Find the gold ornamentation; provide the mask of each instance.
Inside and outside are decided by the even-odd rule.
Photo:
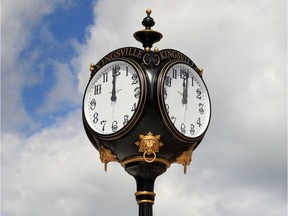
[[[145,47],[145,51],[148,52],[150,52],[151,48],[150,50],[150,47]]]
[[[151,163],[155,161],[156,157],[156,153],[158,153],[161,146],[163,146],[163,144],[164,143],[160,142],[160,135],[158,135],[154,136],[153,133],[149,131],[147,134],[148,135],[140,135],[139,137],[140,141],[138,141],[135,143],[138,147],[139,145],[139,152],[144,152],[143,155],[144,160],[148,163]],[[146,157],[150,155],[153,154],[153,159]]]
[[[146,160],[142,157],[144,156],[134,156],[136,157],[132,157],[124,160],[121,164],[124,168],[127,164],[137,162],[142,162]],[[157,157],[155,160],[155,162],[161,163],[165,165],[167,169],[168,168],[169,168],[171,164],[168,160],[163,158]]]
[[[95,67],[94,69],[95,66],[92,62],[90,65],[90,70],[91,74],[93,72],[95,72]]]
[[[155,66],[159,65],[160,61],[160,58],[158,54],[152,55],[151,56],[149,52],[148,52],[143,56],[143,60],[144,64],[148,66],[148,64],[149,66],[152,62],[154,65]]]
[[[135,196],[142,195],[147,195],[154,196],[155,198],[156,194],[156,193],[148,191],[137,191],[135,194]]]
[[[104,162],[104,169],[106,173],[107,169],[107,165],[109,162],[113,162],[117,161],[116,157],[117,156],[113,154],[110,149],[105,149],[101,144],[99,151],[100,155],[100,159],[103,164]]]
[[[152,200],[140,200],[136,203],[139,205],[142,203],[149,203],[154,204],[154,201]]]
[[[204,72],[203,68],[199,68],[200,73],[201,77],[203,74],[203,70]]]
[[[187,170],[187,166],[190,165],[191,160],[192,162],[193,145],[188,151],[184,151],[180,156],[176,158],[175,163],[178,163],[183,165],[184,167],[184,174],[186,174]]]
[[[146,8],[146,14],[149,15],[152,13],[152,10],[148,8],[147,10]]]

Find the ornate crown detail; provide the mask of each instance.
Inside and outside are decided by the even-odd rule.
[[[158,153],[161,146],[163,146],[163,144],[164,143],[160,142],[160,135],[158,135],[154,136],[152,132],[148,131],[147,135],[139,135],[139,139],[141,139],[135,143],[138,147],[139,145],[139,152],[144,152],[143,155],[144,160],[149,163],[153,163],[156,158],[156,153]],[[149,159],[145,156],[147,155],[151,155],[152,153],[154,157],[151,159]]]

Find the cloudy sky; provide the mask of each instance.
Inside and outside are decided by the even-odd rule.
[[[152,16],[157,24],[153,28],[165,36],[156,46],[160,49],[171,48],[179,50],[186,54],[200,67],[204,67],[204,78],[209,90],[212,101],[212,117],[210,126],[203,141],[193,154],[193,160],[185,176],[181,165],[173,164],[156,182],[155,191],[157,195],[153,215],[204,216],[285,216],[287,209],[287,47],[287,2],[283,0],[266,1],[262,0],[200,0],[153,0],[97,0],[93,1],[61,0],[2,0],[1,5],[1,147],[2,183],[1,210],[2,216],[80,216],[138,215],[138,208],[134,195],[136,188],[134,180],[118,163],[109,164],[107,174],[99,159],[99,155],[85,135],[81,119],[81,106],[83,93],[89,77],[89,64],[98,62],[105,54],[120,47],[133,46],[142,47],[132,36],[134,32],[143,28],[141,24],[147,8],[152,8]]]

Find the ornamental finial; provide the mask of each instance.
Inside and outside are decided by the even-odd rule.
[[[151,29],[151,26],[152,28],[155,24],[154,19],[151,17],[150,16],[151,12],[152,13],[151,9],[147,9],[146,12],[147,16],[143,19],[142,24],[145,28],[146,29]]]
[[[149,15],[152,13],[152,10],[148,8],[147,10],[146,8],[146,14]]]
[[[146,12],[147,16],[143,19],[142,24],[145,28],[145,29],[135,32],[133,35],[136,40],[142,43],[144,48],[147,52],[148,49],[150,52],[150,48],[154,45],[153,44],[161,40],[163,36],[160,32],[155,31],[151,29],[155,24],[154,19],[149,15],[153,12],[152,11],[151,9],[147,9]]]

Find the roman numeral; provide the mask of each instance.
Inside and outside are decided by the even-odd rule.
[[[107,82],[108,80],[108,73],[106,72],[104,73],[103,74],[103,83]]]
[[[171,78],[172,77],[169,76],[165,77],[165,85],[169,86],[170,88],[171,86]]]
[[[177,70],[175,69],[173,69],[173,78],[176,79],[177,79]]]
[[[101,84],[97,84],[99,85],[94,86],[94,95],[98,95],[101,94]]]

